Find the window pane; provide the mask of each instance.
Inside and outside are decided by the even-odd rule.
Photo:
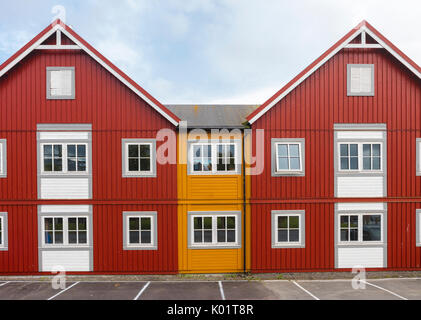
[[[87,221],[86,223],[87,219],[85,218],[79,218],[78,221],[78,227],[79,231],[86,230],[87,230]]]
[[[342,170],[346,170],[349,169],[348,158],[346,158],[342,157],[341,160],[341,168]]]
[[[227,217],[227,228],[230,229],[235,229],[235,217]]]
[[[231,158],[230,157],[229,162],[227,166],[227,170],[230,171],[234,171],[235,169],[235,158]]]
[[[54,157],[62,157],[62,146],[60,145],[54,145]]]
[[[150,145],[140,145],[140,156],[143,157],[148,157],[149,159],[150,155]]]
[[[53,244],[53,232],[45,232],[45,243],[48,244]]]
[[[68,221],[68,229],[71,230],[76,230],[76,218],[69,218]]]
[[[128,148],[128,156],[131,157],[137,157],[139,156],[138,149],[138,145],[129,145]]]
[[[289,228],[299,228],[299,217],[297,216],[290,216],[289,219]]]
[[[226,237],[225,230],[218,230],[217,233],[217,242],[226,242]]]
[[[290,161],[290,169],[295,170],[299,170],[300,168],[300,158],[291,158]]]
[[[69,157],[68,162],[68,171],[76,171],[76,161],[74,159],[70,159]]]
[[[204,225],[204,229],[212,229],[212,218],[210,217],[206,217],[204,218],[203,219]]]
[[[278,170],[287,170],[289,169],[288,158],[278,158]]]
[[[286,216],[279,216],[278,219],[278,228],[286,228],[288,227],[287,223],[288,217]]]
[[[348,145],[346,144],[340,144],[340,156],[344,157],[348,156]]]
[[[151,218],[147,217],[145,218],[141,218],[141,229],[144,230],[151,230]]]
[[[234,158],[235,158],[235,145],[229,145],[229,155],[227,156]]]
[[[202,218],[200,217],[195,217],[194,220],[194,229],[202,229]]]
[[[217,157],[221,157],[220,158],[224,156],[223,147],[225,146],[221,145],[217,145]]]
[[[129,243],[134,244],[138,244],[139,242],[139,232],[137,231],[130,231],[129,234]]]
[[[372,155],[375,156],[379,156],[380,158],[380,144],[373,144],[372,147]]]
[[[298,242],[299,240],[299,230],[290,230],[289,233],[289,241],[292,242]]]
[[[204,242],[212,242],[212,231],[205,231],[203,232],[204,234]]]
[[[289,153],[290,157],[299,157],[299,145],[297,144],[292,144],[290,145],[289,146],[289,151],[290,151]]]
[[[350,216],[350,227],[353,228],[358,228],[358,216]]]
[[[202,231],[195,231],[194,234],[194,242],[202,242]]]
[[[80,157],[86,157],[86,146],[84,145],[77,145],[77,156]]]
[[[76,157],[76,146],[74,145],[67,145],[67,153],[68,157]]]
[[[350,144],[350,156],[358,156],[358,144]]]
[[[286,230],[278,230],[278,242],[287,242],[288,240],[288,231]]]
[[[77,233],[74,231],[70,231],[68,234],[69,240],[68,238],[69,243],[73,244],[77,243]]]
[[[193,170],[196,171],[202,171],[202,165],[200,161],[195,161],[193,166]]]
[[[371,144],[363,144],[363,156],[366,157],[370,157],[371,155]]]
[[[55,218],[54,221],[54,227],[56,231],[59,230],[63,230],[63,219],[61,218]]]
[[[151,231],[141,231],[141,243],[150,244],[151,242]]]
[[[354,170],[358,169],[358,158],[356,157],[351,157],[350,160],[350,169],[356,169]]]
[[[340,219],[340,224],[341,228],[348,228],[348,226],[349,216],[341,216]]]
[[[44,224],[45,230],[53,230],[53,219],[51,218],[45,218],[44,220]]]
[[[44,159],[44,171],[52,171],[52,159]]]
[[[62,159],[54,159],[54,171],[62,171]]]
[[[139,230],[139,219],[137,218],[129,218],[129,230]]]
[[[373,165],[372,169],[375,170],[380,170],[381,168],[380,163],[380,159],[382,158],[376,157],[374,158],[373,159]]]
[[[211,158],[204,158],[203,161],[203,171],[212,171],[212,167]]]
[[[80,171],[86,171],[86,158],[79,158],[78,161],[77,170]]]
[[[217,228],[220,229],[225,229],[225,217],[217,217]]]
[[[50,157],[51,159],[52,155],[52,146],[50,145],[44,145],[44,157]]]
[[[278,155],[276,156],[281,157],[287,157],[288,155],[288,145],[284,144],[278,144]]]
[[[371,158],[363,158],[363,169],[366,170],[371,170]]]
[[[363,218],[363,241],[380,241],[381,239],[381,216],[379,215],[364,215]]]
[[[358,229],[350,229],[350,241],[358,241]]]
[[[61,231],[59,232],[55,232],[54,236],[55,235],[55,237],[54,237],[55,239],[55,244],[63,244],[63,232]]]
[[[227,242],[234,242],[236,241],[235,236],[235,231],[233,230],[228,230],[227,233]]]
[[[140,171],[150,171],[150,159],[141,159],[140,162]]]
[[[348,229],[341,229],[341,234],[340,238],[341,236],[341,241],[346,241],[350,240],[348,238]]]
[[[193,147],[193,153],[194,157],[200,157],[201,155],[201,146],[196,145],[194,146]]]
[[[139,160],[137,159],[129,159],[129,171],[138,171],[139,169]]]
[[[86,244],[87,242],[87,232],[85,231],[79,231],[78,234],[79,240],[79,244]]]

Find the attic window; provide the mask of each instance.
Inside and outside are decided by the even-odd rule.
[[[47,99],[75,99],[75,71],[74,67],[47,67]]]
[[[374,64],[347,64],[347,96],[374,96]]]

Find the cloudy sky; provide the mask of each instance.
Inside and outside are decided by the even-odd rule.
[[[15,0],[2,3],[0,14],[0,64],[49,24],[53,18],[64,13],[53,9],[60,4],[65,10],[65,21],[81,36],[163,103],[262,103],[364,18],[368,21],[417,63],[421,65],[421,4],[419,0],[410,1],[368,0],[296,0],[109,0],[59,1],[55,0]]]

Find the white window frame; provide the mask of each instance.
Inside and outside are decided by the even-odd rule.
[[[191,249],[213,249],[236,248],[241,248],[241,239],[242,235],[241,230],[241,211],[221,211],[219,212],[188,212],[188,247]],[[210,217],[212,218],[212,242],[204,243],[205,242],[195,243],[194,240],[194,217],[199,217],[203,218]],[[235,242],[217,242],[217,217],[235,217]]]
[[[361,141],[354,142],[346,141],[337,142],[337,150],[338,172],[343,173],[382,173],[384,170],[383,166],[384,154],[384,143],[380,141],[365,141],[361,142]],[[363,144],[380,144],[380,170],[373,170],[363,169]],[[358,169],[341,169],[341,152],[340,145],[343,144],[348,144],[346,145],[354,144],[358,144]]]
[[[416,176],[421,176],[421,138],[416,138]]]
[[[1,234],[0,239],[1,240],[0,244],[0,248],[2,249],[6,247],[5,242],[5,229],[6,229],[4,224],[6,219],[4,219],[3,215],[0,215],[0,230]]]
[[[241,151],[241,140],[237,139],[230,140],[222,140],[218,141],[214,140],[193,141],[189,141],[188,154],[188,174],[191,175],[237,175],[241,173],[241,166],[242,162]],[[193,157],[194,146],[198,145],[211,145],[211,157],[212,171],[194,171],[194,155]],[[235,170],[229,171],[226,170],[222,171],[217,171],[218,158],[217,154],[219,145],[234,145],[235,161]]]
[[[416,209],[416,245],[417,247],[421,247],[421,209]]]
[[[384,213],[380,212],[364,212],[366,213],[359,212],[355,212],[349,211],[351,212],[342,212],[338,213],[337,217],[337,245],[347,245],[351,246],[356,245],[379,245],[384,243],[384,231],[385,226],[384,217]],[[380,241],[363,241],[363,217],[368,215],[372,216],[375,215],[380,215],[381,219],[381,223],[380,224],[381,228],[380,233]],[[341,216],[358,216],[358,241],[341,241]]]
[[[75,67],[47,67],[46,72],[46,82],[47,100],[52,100],[75,99]],[[51,72],[56,72],[58,71],[71,71],[71,84],[70,82],[71,87],[70,89],[72,94],[68,95],[51,95]]]
[[[89,144],[86,142],[57,142],[51,141],[53,142],[44,142],[40,143],[41,167],[41,173],[44,175],[78,175],[76,176],[85,175],[89,175],[89,169],[90,171],[89,165],[90,161],[89,156]],[[44,145],[62,145],[62,171],[44,171]],[[70,145],[85,145],[86,171],[68,171],[68,163],[67,146]],[[52,154],[54,158],[54,150],[52,150]]]
[[[302,143],[298,142],[276,142],[275,144],[276,170],[277,173],[288,172],[302,172]],[[299,169],[279,169],[279,165],[278,146],[281,145],[287,145],[288,147],[288,151],[289,153],[290,145],[298,145],[299,149],[300,166]],[[287,156],[289,167],[290,165],[290,160],[291,158],[288,153],[288,158]]]
[[[126,211],[122,213],[123,219],[123,250],[158,250],[158,230],[157,211],[138,211],[140,212],[133,211]],[[151,244],[145,244],[141,243],[135,244],[130,243],[130,236],[129,219],[132,218],[151,218]]]
[[[7,176],[7,143],[6,139],[0,139],[0,178],[6,178]]]
[[[133,139],[122,139],[122,177],[128,177],[126,178],[135,177],[156,177],[156,169],[157,165],[156,164],[156,140],[150,139],[135,138]],[[129,171],[129,161],[128,150],[129,145],[150,145],[150,171]]]
[[[88,248],[90,241],[90,225],[89,216],[84,214],[79,214],[63,215],[56,214],[52,215],[43,215],[41,218],[42,243],[42,248]],[[68,224],[68,218],[86,218],[86,223],[87,227],[86,232],[87,239],[86,244],[77,244],[68,242],[68,231],[69,233]],[[63,244],[47,244],[45,241],[45,219],[49,218],[63,218]]]
[[[305,248],[305,210],[272,210],[271,215],[271,228],[272,248]],[[292,241],[278,241],[278,217],[299,217],[299,226],[298,231],[299,237],[299,241],[294,242]],[[287,230],[289,231],[289,227]]]
[[[374,64],[347,64],[347,96],[374,96],[375,86],[375,85]],[[351,91],[351,72],[352,68],[363,68],[370,69],[371,75],[371,80],[370,78],[371,84],[371,90],[367,92],[358,91],[358,92]]]
[[[273,177],[280,176],[305,176],[305,138],[271,138],[271,173]],[[278,170],[278,166],[279,162],[278,157],[278,145],[282,145],[280,144],[284,144],[288,145],[288,151],[289,149],[289,145],[298,144],[299,148],[300,164],[300,170],[294,169],[286,169]],[[288,162],[290,159],[288,156]]]

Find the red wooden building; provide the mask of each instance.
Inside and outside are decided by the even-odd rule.
[[[348,270],[359,265],[374,270],[405,270],[421,268],[420,228],[421,196],[420,164],[421,118],[421,69],[367,22],[363,21],[250,115],[248,120],[254,130],[265,129],[265,166],[262,175],[251,176],[251,272],[259,272]]]
[[[177,163],[165,164],[156,163],[157,149],[165,142],[156,139],[159,129],[167,128],[167,134],[176,145],[175,132],[179,119],[61,21],[55,21],[9,59],[0,66],[0,273],[25,273],[48,272],[61,266],[68,272],[173,273],[177,271]]]

